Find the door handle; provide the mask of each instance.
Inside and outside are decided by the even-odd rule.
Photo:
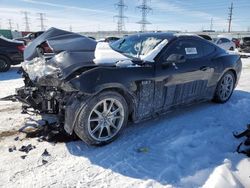
[[[210,68],[206,66],[203,66],[201,67],[200,68],[201,71],[206,71],[210,69]]]

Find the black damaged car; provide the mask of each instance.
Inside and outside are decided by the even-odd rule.
[[[57,116],[59,122],[69,134],[75,133],[85,142],[92,145],[100,145],[109,143],[117,137],[129,121],[137,122],[151,118],[158,114],[163,114],[176,108],[203,101],[213,100],[218,103],[224,103],[229,100],[239,80],[242,67],[241,58],[237,55],[228,53],[222,49],[196,35],[192,35],[165,33],[141,33],[125,37],[111,44],[105,43],[99,43],[87,37],[72,33],[52,28],[33,41],[24,52],[25,61],[22,65],[25,86],[17,90],[16,98],[22,102],[25,110],[32,108],[39,114],[53,114]],[[39,48],[45,43],[50,47],[54,55],[41,54]]]

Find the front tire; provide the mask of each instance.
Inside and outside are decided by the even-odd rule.
[[[232,71],[227,71],[222,77],[217,86],[213,100],[215,102],[219,103],[223,103],[227,102],[230,98],[233,92],[235,85],[236,80],[235,76]]]
[[[86,143],[90,145],[104,145],[109,143],[116,139],[119,135],[124,127],[126,126],[128,118],[128,106],[126,101],[123,96],[118,93],[111,91],[105,91],[95,96],[85,104],[78,116],[78,120],[74,128],[75,133]]]
[[[3,56],[0,56],[0,72],[5,72],[9,70],[11,65],[10,66],[10,62],[9,59]]]

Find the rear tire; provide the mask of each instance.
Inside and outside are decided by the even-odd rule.
[[[111,142],[117,138],[121,132],[124,127],[126,126],[128,118],[128,106],[126,101],[123,96],[116,92],[110,91],[105,91],[95,96],[86,103],[80,112],[78,118],[77,122],[74,128],[74,131],[78,137],[79,137],[86,143],[90,145],[96,145],[98,146],[107,144]]]
[[[11,63],[9,59],[3,56],[0,56],[0,72],[5,72],[9,70],[11,65]]]
[[[214,102],[219,103],[223,103],[227,102],[230,98],[234,90],[236,80],[235,76],[232,71],[227,71],[222,77],[218,83],[213,100]]]

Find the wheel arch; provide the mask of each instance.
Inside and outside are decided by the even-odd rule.
[[[100,92],[111,91],[116,92],[120,94],[124,98],[127,103],[129,111],[129,116],[130,118],[133,113],[135,109],[136,101],[135,96],[125,89],[126,88],[114,86],[108,86],[110,87],[106,87],[99,90],[95,95],[102,93]]]
[[[128,91],[121,87],[115,86],[111,86],[111,85],[108,87],[99,87],[99,90],[96,92],[92,94],[85,95],[81,95],[82,97],[79,96],[79,97],[72,96],[69,100],[69,102],[65,110],[64,129],[70,134],[72,134],[75,126],[76,124],[77,119],[82,108],[86,105],[86,101],[87,101],[99,94],[106,91],[111,91],[116,92],[122,96],[125,100],[127,102],[129,113],[128,111],[129,117],[130,119],[131,117],[133,120],[136,103],[136,100],[134,96]]]
[[[9,62],[11,66],[12,62],[12,61],[7,55],[0,53],[0,58],[3,57],[7,59]]]
[[[224,73],[231,72],[232,72],[235,77],[235,84],[237,82],[238,78],[238,76],[236,70],[232,68],[229,68],[225,70],[221,75],[219,80],[221,80],[221,78],[226,74]]]

